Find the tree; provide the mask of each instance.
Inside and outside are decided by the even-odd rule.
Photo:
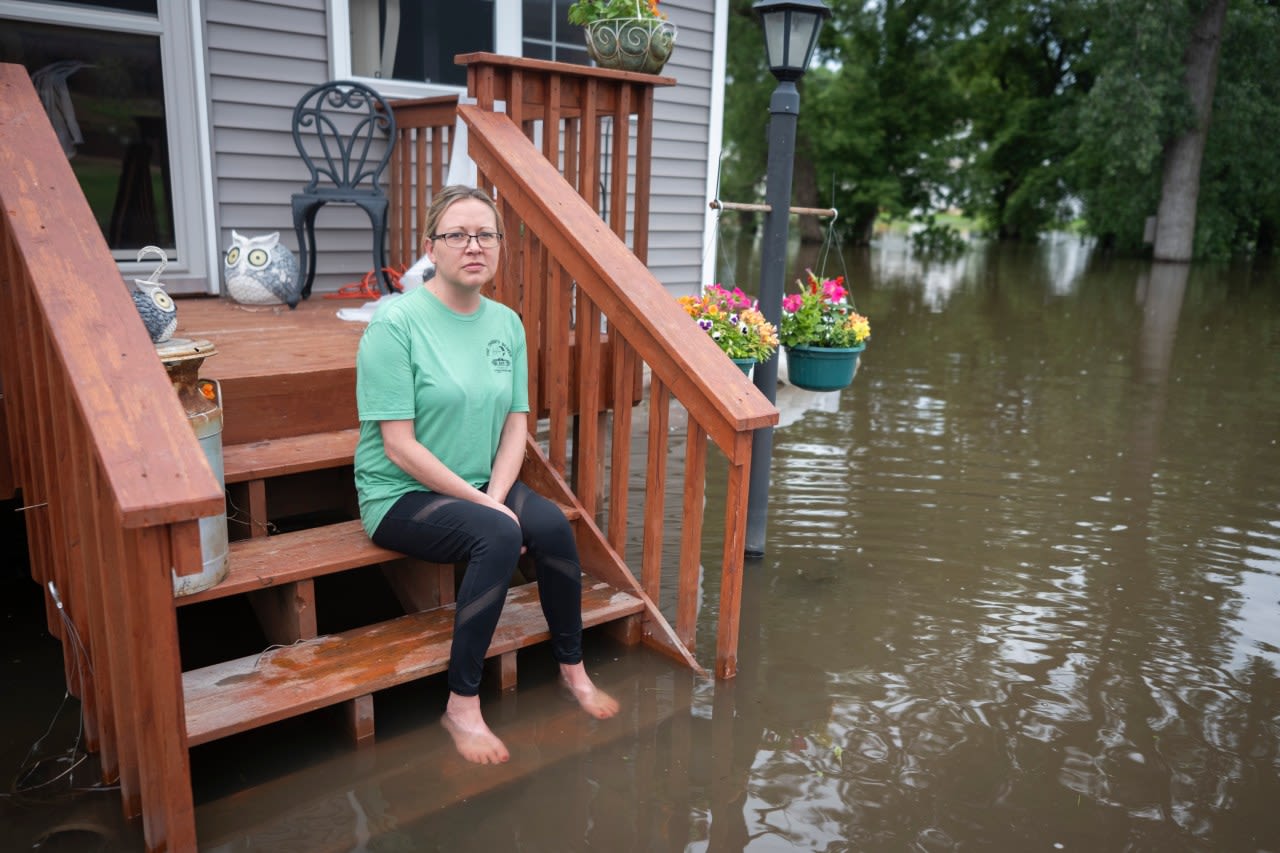
[[[838,207],[844,232],[859,241],[868,239],[877,215],[915,216],[955,204],[984,219],[1002,239],[1028,239],[1064,220],[1077,219],[1107,247],[1134,254],[1144,251],[1144,223],[1161,208],[1162,234],[1178,230],[1183,248],[1172,254],[1161,237],[1160,258],[1273,252],[1280,232],[1280,156],[1280,102],[1273,90],[1280,73],[1280,0],[940,0],[827,0],[834,15],[823,31],[818,60],[803,79],[794,203]],[[760,31],[747,0],[732,0],[723,196],[753,201],[762,195],[766,155],[765,119],[773,81],[765,67]],[[1194,246],[1185,248],[1194,227]]]
[[[1066,116],[1091,79],[1079,67],[1088,43],[1089,19],[1079,0],[1041,0],[1031,3],[1020,0],[975,3],[968,36],[956,46],[957,68],[966,101],[966,158],[957,178],[966,210],[986,221],[1001,239],[1034,240],[1038,234],[1066,216],[1063,204],[1070,194],[1063,166],[1077,138]]]
[[[962,0],[831,0],[832,18],[823,29],[818,59],[800,83],[802,96],[797,142],[796,205],[837,207],[843,231],[859,241],[866,241],[881,210],[900,217],[929,206],[945,191],[954,154],[960,104],[946,54],[961,20]],[[765,66],[761,37],[748,0],[733,0],[729,37],[729,81],[727,85],[725,131],[727,155],[722,168],[722,195],[741,193],[759,197],[766,159],[763,124],[774,83]]]
[[[1224,21],[1226,16],[1227,0],[1207,0],[1189,36],[1184,56],[1184,83],[1191,110],[1191,125],[1170,140],[1164,151],[1161,195],[1155,230],[1154,258],[1167,261],[1190,261],[1193,252],[1202,160],[1210,125]]]

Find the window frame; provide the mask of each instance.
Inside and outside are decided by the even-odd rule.
[[[414,98],[456,94],[465,95],[465,87],[436,83],[418,82],[389,78],[357,76],[352,73],[352,49],[350,33],[350,0],[328,0],[328,20],[329,26],[330,64],[334,78],[353,79],[368,85],[388,98]],[[494,0],[494,50],[498,55],[523,56],[523,0]]]
[[[160,44],[171,189],[174,200],[174,247],[178,257],[167,266],[163,277],[171,292],[218,292],[218,283],[211,271],[216,269],[216,250],[206,236],[211,233],[214,212],[211,144],[207,114],[201,29],[199,19],[193,15],[193,4],[176,0],[160,0],[157,15],[28,0],[0,0],[0,20],[11,19],[47,24],[156,36]],[[154,258],[139,263],[134,252],[119,250],[112,253],[124,278],[136,277],[155,268]],[[198,156],[174,156],[194,151]]]

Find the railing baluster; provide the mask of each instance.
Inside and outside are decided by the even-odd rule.
[[[80,674],[76,669],[76,653],[73,646],[74,640],[61,620],[62,614],[71,619],[72,613],[66,609],[73,606],[78,612],[80,605],[75,596],[68,536],[64,523],[65,496],[61,478],[65,463],[59,458],[65,451],[57,414],[61,377],[57,371],[58,357],[47,334],[40,334],[40,347],[34,352],[40,371],[35,397],[39,421],[46,426],[39,439],[43,464],[44,492],[46,505],[35,511],[49,541],[53,578],[64,605],[60,615],[57,607],[50,611],[51,620],[50,631],[62,642],[64,671],[68,692],[82,700]]]
[[[528,425],[530,432],[536,432],[538,413],[543,410],[544,403],[542,390],[545,365],[545,337],[543,329],[544,303],[547,297],[545,285],[547,252],[541,242],[533,235],[527,234],[519,241],[519,269],[514,269],[516,265],[511,263],[517,287],[521,288],[518,303],[525,330],[531,417]],[[504,220],[518,223],[518,216],[510,205],[504,203]]]
[[[547,387],[549,418],[549,460],[553,468],[563,476],[568,477],[568,459],[567,450],[570,413],[569,409],[570,369],[570,310],[572,291],[570,280],[563,267],[547,256],[552,274],[548,294],[547,310],[548,322],[547,334],[548,338]]]
[[[704,509],[707,433],[691,416],[688,422],[683,498],[683,526],[681,540],[678,587],[679,591],[676,610],[676,634],[691,651],[695,648],[699,582],[701,563],[701,544]]]
[[[142,810],[140,787],[141,770],[137,728],[129,723],[138,720],[133,699],[137,695],[138,687],[136,671],[141,662],[133,658],[124,626],[128,625],[126,603],[129,594],[128,579],[124,572],[102,571],[100,575],[104,597],[104,616],[111,617],[106,619],[107,661],[113,686],[114,718],[121,723],[117,728],[118,761],[117,772],[123,811],[126,817],[135,818]],[[104,523],[104,564],[118,566],[132,565],[125,550],[126,530]],[[103,471],[98,481],[98,500],[105,516],[115,501]]]
[[[617,332],[610,335],[612,362],[612,427],[610,453],[608,540],[618,554],[625,553],[627,526],[628,491],[630,484],[630,462],[632,422],[633,370],[634,352]]]
[[[649,246],[650,189],[652,169],[654,92],[652,87],[643,87],[637,101],[637,120],[634,192],[635,207],[632,251],[641,261],[647,263],[647,254]]]
[[[411,210],[411,193],[412,183],[410,178],[414,173],[412,138],[415,132],[410,127],[396,130],[390,163],[390,204],[398,206],[407,212]],[[410,224],[410,216],[404,216],[397,224],[394,220],[389,230],[389,261],[393,264],[408,254],[409,241],[406,233]]]
[[[737,674],[739,628],[742,592],[742,571],[730,571],[730,566],[741,561],[745,546],[746,517],[749,489],[749,476],[751,447],[750,434],[744,434],[742,449],[747,461],[729,467],[725,516],[725,537],[723,543],[719,617],[717,627],[716,676],[722,679],[732,678]]]
[[[109,492],[100,463],[87,444],[84,451],[91,461],[87,470],[86,496],[91,503],[98,562],[90,567],[90,589],[98,616],[93,631],[96,642],[95,663],[98,678],[101,683],[100,704],[103,715],[104,748],[100,760],[103,782],[119,782],[123,777],[122,765],[131,761],[132,733],[128,718],[119,716],[123,702],[117,694],[129,686],[121,681],[118,643],[114,640],[118,630],[111,621],[115,599],[111,586],[119,553],[115,545],[117,533],[113,524]]]
[[[670,416],[670,394],[662,380],[655,376],[651,379],[648,404],[648,441],[641,566],[641,580],[644,591],[655,602],[659,601],[661,582],[665,520],[665,496],[667,475],[668,435]]]
[[[587,515],[594,518],[598,509],[601,458],[600,453],[598,412],[601,406],[600,384],[601,380],[600,309],[588,298],[583,288],[579,286],[576,290],[577,304],[574,338],[577,357],[577,404],[574,409],[576,429],[573,452],[574,487]]]
[[[610,225],[615,234],[625,243],[627,236],[627,210],[628,158],[630,146],[630,87],[625,86],[620,88],[615,109],[612,116],[613,146],[611,161],[611,194],[609,216]]]
[[[43,324],[34,324],[31,329],[32,334],[26,360],[30,365],[27,404],[37,431],[27,434],[35,462],[32,495],[26,499],[28,531],[34,534],[44,566],[45,575],[39,580],[44,585],[51,580],[60,591],[65,587],[64,565],[51,522],[50,505],[53,499],[54,469],[48,439],[48,429],[51,407],[48,401],[49,372],[54,366],[43,353],[47,353],[48,336]],[[66,639],[50,597],[46,593],[44,597],[48,630],[64,644]],[[33,296],[27,291],[28,305],[27,316],[37,317]],[[64,657],[64,672],[69,690],[72,684],[70,668]]]
[[[81,700],[87,750],[96,751],[99,739],[98,703],[92,673],[92,637],[89,625],[92,612],[87,593],[85,552],[86,542],[82,531],[83,517],[77,486],[84,472],[77,465],[69,418],[59,417],[51,422],[52,440],[58,456],[55,468],[58,474],[57,489],[51,489],[50,514],[55,524],[54,537],[65,544],[66,566],[65,587],[62,591],[64,605],[63,612],[73,627],[63,633],[64,658],[70,658],[70,670],[74,679],[71,692]],[[73,411],[73,405],[65,376],[54,373],[49,390],[51,406],[58,411]],[[49,346],[48,358],[57,358]]]
[[[105,563],[102,542],[102,509],[97,502],[98,488],[97,466],[83,422],[69,418],[70,429],[71,467],[77,472],[76,505],[84,548],[85,598],[88,610],[87,625],[80,626],[85,633],[94,671],[93,678],[97,701],[99,767],[103,782],[113,781],[118,771],[116,729],[112,693],[113,687],[108,663],[104,604],[101,575]]]
[[[596,98],[598,87],[595,81],[587,81],[584,85],[583,101],[581,110],[582,114],[579,137],[579,193],[593,209],[599,210],[600,200],[599,196],[600,148],[600,123],[596,105]]]

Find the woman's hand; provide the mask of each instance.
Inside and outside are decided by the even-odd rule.
[[[513,510],[497,499],[492,494],[484,493],[488,500],[488,505],[502,512],[512,519],[519,526],[519,520]]]

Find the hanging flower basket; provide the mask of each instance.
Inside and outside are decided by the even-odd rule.
[[[773,357],[778,345],[777,329],[760,312],[756,301],[735,287],[732,291],[718,284],[705,286],[700,296],[679,296],[678,301],[683,309],[744,374],[749,376],[753,365]]]
[[[668,21],[652,18],[597,19],[585,25],[586,51],[599,66],[611,69],[655,74],[661,71],[672,54],[677,32],[676,26]]]
[[[799,292],[786,296],[783,300],[779,336],[787,354],[787,377],[791,384],[806,390],[829,391],[842,389],[852,383],[860,354],[870,336],[870,324],[866,317],[856,312],[848,300],[842,277],[824,280],[809,269],[807,282],[798,282]]]
[[[821,347],[801,345],[786,347],[788,380],[793,385],[804,390],[817,391],[830,391],[843,389],[851,384],[855,374],[860,354],[865,348],[865,343],[852,347]]]

